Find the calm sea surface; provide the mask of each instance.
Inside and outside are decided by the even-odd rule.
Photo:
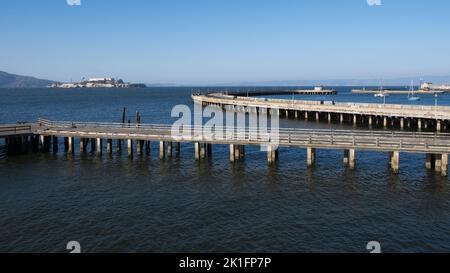
[[[244,162],[234,165],[229,163],[228,146],[214,146],[213,158],[201,163],[194,161],[193,145],[183,144],[180,159],[159,161],[155,144],[150,155],[128,159],[125,154],[104,155],[100,160],[96,154],[68,156],[63,152],[14,156],[5,154],[4,142],[0,140],[0,252],[65,252],[67,241],[80,241],[83,252],[365,252],[366,243],[374,240],[380,242],[384,252],[450,252],[450,192],[449,181],[424,168],[424,155],[401,154],[400,175],[391,175],[385,153],[357,152],[357,170],[351,171],[342,166],[342,150],[319,150],[315,169],[307,169],[305,149],[281,149],[279,165],[267,167],[266,153],[260,153],[257,147],[249,148]],[[122,107],[127,107],[130,120],[134,120],[135,112],[141,111],[144,123],[173,123],[170,113],[173,106],[179,104],[192,105],[189,88],[150,88],[135,90],[56,90],[52,89],[0,90],[0,124],[21,121],[33,121],[40,117],[56,120],[66,120],[120,122]],[[353,95],[349,93],[350,88],[339,88],[339,96],[305,98],[338,101],[383,102],[372,95]],[[283,126],[303,128],[307,127],[338,128],[338,125],[290,120],[281,122]],[[408,103],[406,95],[393,95],[387,99],[387,103]],[[422,96],[422,100],[416,104],[435,105],[434,96]],[[450,105],[450,95],[439,95],[438,105]],[[305,99],[297,95],[294,99]]]

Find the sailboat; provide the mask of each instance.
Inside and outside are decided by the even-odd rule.
[[[414,83],[412,80],[411,84],[410,93],[408,95],[408,100],[411,101],[419,101],[421,98],[415,95],[415,92]]]
[[[389,95],[389,93],[388,93],[384,90],[382,84],[380,87],[380,92],[375,94],[374,97],[388,97]]]

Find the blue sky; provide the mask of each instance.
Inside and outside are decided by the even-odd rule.
[[[63,81],[77,80],[84,76],[118,76],[130,81],[154,83],[201,84],[253,81],[295,80],[299,79],[386,78],[428,75],[450,75],[450,0],[382,0],[382,6],[369,6],[366,0],[125,0],[81,0],[81,6],[68,6],[65,0],[4,0],[0,7],[0,70]]]

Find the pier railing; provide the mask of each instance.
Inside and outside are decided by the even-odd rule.
[[[185,142],[201,142],[219,144],[264,145],[275,145],[295,147],[350,148],[370,150],[387,151],[395,150],[409,152],[429,152],[450,153],[450,134],[444,133],[414,132],[386,131],[356,130],[307,129],[284,128],[263,130],[259,128],[237,127],[228,128],[224,127],[185,126],[175,127],[175,131],[180,130],[184,132],[179,135],[173,135],[174,129],[173,125],[153,124],[131,124],[96,122],[81,122],[51,121],[43,119],[39,119],[34,130],[39,134],[99,138],[127,139],[172,141]]]
[[[31,134],[32,132],[32,126],[29,124],[19,124],[15,125],[8,125],[0,126],[0,136],[20,135],[23,134]]]

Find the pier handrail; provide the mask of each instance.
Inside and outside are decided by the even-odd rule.
[[[417,110],[431,110],[450,111],[450,107],[446,106],[437,106],[415,105],[393,104],[365,103],[341,102],[337,102],[325,100],[324,101],[302,100],[274,99],[272,98],[261,98],[238,96],[227,95],[220,93],[212,93],[212,94],[196,96],[198,97],[202,96],[207,97],[212,97],[228,99],[232,99],[236,101],[247,101],[268,102],[296,104],[318,105],[322,105],[326,102],[334,102],[333,106],[350,106],[368,108],[366,107],[377,108],[392,108],[396,109]],[[192,96],[195,97],[195,95]]]
[[[340,136],[377,137],[408,138],[418,138],[442,140],[450,140],[450,133],[424,132],[389,131],[359,130],[326,129],[312,129],[290,128],[280,128],[278,129],[273,129],[278,131],[280,135],[313,135],[317,136],[324,135]],[[138,130],[144,131],[147,130],[157,130],[171,132],[173,125],[165,124],[138,124],[132,123],[128,124],[103,122],[85,122],[63,121],[52,121],[44,119],[38,119],[38,124],[49,127],[64,128],[96,127],[101,128],[117,129]],[[238,127],[236,126],[231,128],[223,127],[218,127],[218,129],[222,129],[222,132],[234,131],[238,134],[243,132],[248,134],[257,133],[266,128],[242,127]],[[203,126],[186,126],[186,129],[190,129],[194,132],[199,131],[210,130],[211,128]],[[272,131],[271,127],[266,130]]]
[[[18,124],[16,125],[0,125],[0,133],[1,135],[16,134],[21,134],[26,133],[30,134],[32,130],[32,125],[30,124]]]

